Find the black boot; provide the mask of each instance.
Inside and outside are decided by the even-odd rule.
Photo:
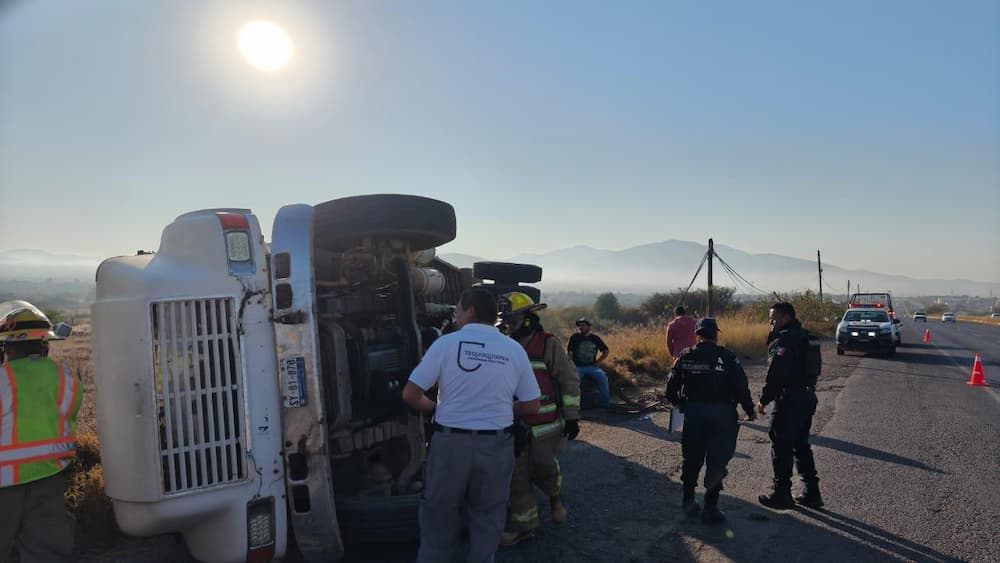
[[[768,495],[759,495],[758,499],[761,504],[767,507],[778,510],[785,510],[793,508],[795,505],[790,492],[790,485],[780,485],[775,482],[774,490]]]
[[[712,490],[706,491],[704,499],[705,505],[702,515],[702,522],[706,524],[717,524],[725,521],[725,515],[718,507],[718,502],[721,489],[717,488]]]
[[[682,509],[687,516],[692,517],[697,515],[702,509],[695,499],[695,485],[685,485],[683,487]]]
[[[810,508],[822,508],[824,505],[817,482],[811,482],[806,484],[803,494],[795,497],[794,501],[799,504],[803,505]]]

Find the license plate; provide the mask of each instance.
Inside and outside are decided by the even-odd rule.
[[[306,385],[304,360],[301,356],[296,358],[282,359],[279,363],[281,376],[284,387],[284,407],[289,408],[302,407],[307,405],[307,390]]]

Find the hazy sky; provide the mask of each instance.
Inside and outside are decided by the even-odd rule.
[[[0,248],[33,248],[105,257],[158,246],[160,230],[181,212],[210,207],[250,207],[267,230],[279,206],[367,193],[415,193],[450,201],[457,210],[460,237],[445,250],[499,258],[581,244],[614,249],[666,239],[715,240],[740,249],[811,258],[819,247],[831,264],[916,276],[1000,279],[1000,2],[978,1],[694,2],[396,2],[14,1],[0,4],[0,96]],[[266,74],[246,64],[237,50],[236,32],[244,22],[260,18],[274,20],[289,32],[296,51],[285,70]]]

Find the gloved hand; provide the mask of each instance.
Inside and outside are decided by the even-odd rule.
[[[519,457],[527,448],[529,437],[529,431],[528,427],[522,424],[515,424],[512,432],[514,440],[514,454],[515,458]]]
[[[579,424],[579,420],[565,420],[564,435],[569,440],[574,440],[578,435],[580,431]]]

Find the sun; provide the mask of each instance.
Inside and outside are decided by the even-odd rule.
[[[248,64],[259,70],[265,72],[275,72],[284,69],[291,61],[294,51],[294,47],[290,36],[284,29],[274,22],[266,20],[254,20],[246,23],[241,27],[238,36],[238,47],[239,51]]]

